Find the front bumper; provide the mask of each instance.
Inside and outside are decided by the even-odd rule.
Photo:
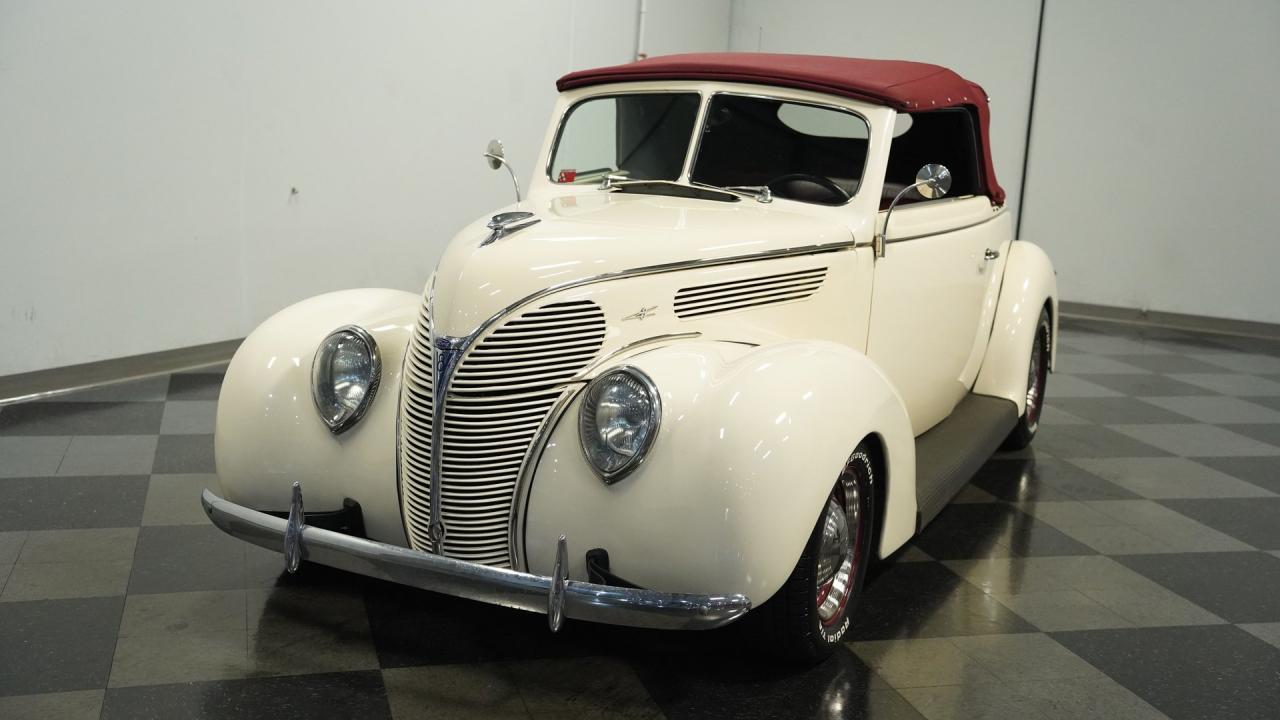
[[[547,614],[552,630],[558,629],[562,617],[616,625],[665,629],[707,629],[723,626],[743,616],[752,607],[748,598],[741,594],[722,596],[670,593],[581,582],[564,578],[565,540],[562,536],[555,575],[543,576],[477,564],[308,526],[293,518],[287,520],[232,503],[205,489],[200,500],[206,513],[216,526],[235,537],[276,552],[294,557],[375,578],[496,605]],[[300,491],[295,485],[295,505],[300,508]]]

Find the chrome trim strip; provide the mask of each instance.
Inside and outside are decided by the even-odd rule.
[[[606,364],[619,356],[646,345],[669,341],[698,338],[703,334],[699,331],[689,331],[691,332],[668,333],[645,338],[629,343],[602,356],[578,373],[569,382],[585,381],[598,368]]]
[[[376,397],[381,381],[382,367],[380,351],[376,342],[372,335],[359,325],[349,324],[337,328],[326,335],[313,355],[310,373],[311,377],[311,391],[314,404],[322,419],[333,435],[339,435],[357,424],[364,416]],[[368,347],[372,367],[368,390],[357,407],[350,416],[335,424],[331,424],[321,411],[320,400],[316,393],[315,376],[315,364],[320,349],[334,334],[347,332],[357,336]]]
[[[904,237],[896,238],[889,238],[885,240],[885,244],[891,244],[936,236],[964,230],[979,226],[992,221],[1002,216],[1008,210],[1003,206],[998,206],[991,216],[959,227],[949,228],[927,233]],[[863,246],[871,244],[867,243]]]
[[[478,325],[469,337],[477,337],[498,321],[516,309],[561,291],[612,280],[684,270],[760,261],[792,256],[822,254],[847,250],[859,247],[856,238],[844,241],[779,249],[743,255],[687,261],[680,261],[658,265],[646,266],[585,277],[546,287],[508,305]]]
[[[548,612],[555,582],[549,577],[473,563],[301,525],[298,545],[304,560],[379,579],[505,607],[541,613]],[[744,616],[752,605],[744,594],[700,595],[608,586],[573,580],[563,580],[563,617],[608,624],[661,629],[708,629],[726,625]],[[201,497],[202,507],[214,525],[231,536],[280,553],[288,521],[232,503],[205,489]]]

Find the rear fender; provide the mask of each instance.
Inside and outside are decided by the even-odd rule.
[[[1029,360],[1041,310],[1049,302],[1052,327],[1052,360],[1056,362],[1058,307],[1056,277],[1048,257],[1042,249],[1026,241],[1016,241],[1011,244],[989,345],[974,387],[974,393],[1009,399],[1017,405],[1019,415],[1025,411]]]
[[[795,341],[759,348],[729,343],[689,341],[646,352],[623,361],[650,375],[662,397],[660,434],[640,468],[612,486],[601,483],[584,460],[577,429],[580,396],[572,401],[554,428],[531,480],[523,537],[529,570],[544,573],[552,571],[557,537],[566,534],[570,547],[570,574],[585,578],[584,552],[595,547],[608,550],[614,571],[641,586],[673,592],[745,593],[758,604],[774,594],[790,574],[851,451],[864,437],[877,434],[885,450],[888,480],[876,489],[888,493],[880,549],[886,552],[902,544],[914,532],[914,441],[902,402],[888,380],[862,353],[826,341]]]

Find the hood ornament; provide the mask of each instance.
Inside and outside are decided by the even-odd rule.
[[[519,230],[532,226],[541,221],[532,212],[524,211],[514,211],[501,213],[494,215],[486,226],[492,231],[480,244],[481,248]]]

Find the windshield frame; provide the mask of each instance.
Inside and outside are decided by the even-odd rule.
[[[766,100],[836,111],[855,116],[863,122],[867,130],[868,151],[864,156],[863,165],[859,173],[857,187],[845,202],[837,204],[817,203],[774,195],[773,200],[784,200],[819,207],[845,207],[854,202],[862,190],[871,154],[870,150],[873,140],[873,128],[870,119],[856,109],[836,104],[790,98],[784,96],[727,90],[718,90],[710,93],[703,98],[703,104],[699,114],[699,126],[696,135],[697,146],[693,149],[684,173],[684,177],[690,185],[706,187],[719,187],[710,184],[696,182],[693,178],[693,171],[696,167],[705,134],[706,117],[710,106],[716,97],[721,95],[752,99]]]
[[[574,183],[558,183],[552,173],[557,154],[568,119],[579,106],[591,101],[629,95],[693,95],[698,97],[698,108],[695,114],[690,137],[686,145],[684,154],[681,159],[681,171],[677,178],[669,182],[688,184],[687,180],[691,169],[690,159],[694,143],[698,140],[707,105],[708,97],[707,93],[700,89],[672,89],[651,88],[634,90],[614,90],[585,96],[571,103],[559,117],[544,172],[546,179],[553,185],[559,187],[570,187]],[[588,187],[586,184],[578,187]]]

